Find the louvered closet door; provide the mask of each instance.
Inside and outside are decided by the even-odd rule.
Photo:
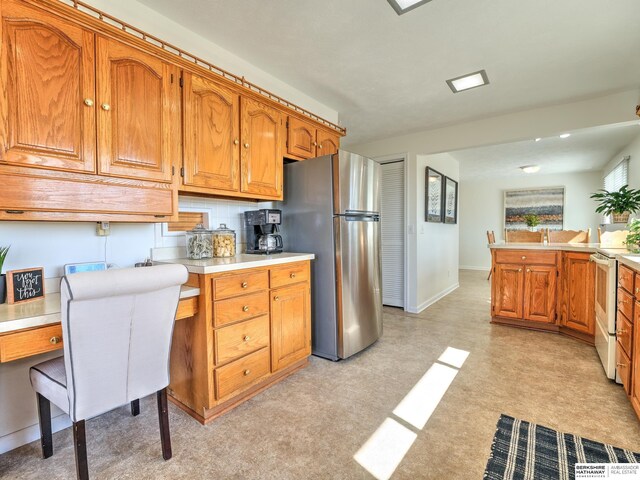
[[[404,243],[405,237],[404,233],[405,223],[404,199],[405,195],[404,188],[404,161],[381,164],[381,222],[382,252],[383,304],[393,306],[404,307],[404,269],[405,247]]]

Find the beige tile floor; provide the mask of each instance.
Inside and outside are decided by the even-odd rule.
[[[394,479],[481,479],[489,452],[496,422],[502,413],[640,452],[640,424],[620,387],[606,379],[593,347],[557,335],[489,325],[489,288],[483,272],[461,272],[460,276],[460,288],[419,315],[404,314],[400,309],[385,308],[384,336],[377,344],[348,361],[334,363],[313,357],[309,367],[261,394],[205,427],[172,406],[170,413],[174,458],[165,463],[161,457],[154,398],[144,399],[140,416],[133,418],[125,407],[87,422],[90,472],[94,479],[308,479],[367,479],[371,476],[353,457],[388,417],[409,426],[391,412],[448,347],[469,351],[469,355],[423,429],[408,427],[417,437],[393,474]],[[41,479],[73,479],[75,471],[70,429],[54,434],[54,457],[42,461],[38,441],[0,456],[0,478]]]

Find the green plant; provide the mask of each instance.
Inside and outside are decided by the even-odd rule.
[[[535,227],[540,224],[540,220],[537,214],[528,214],[524,215],[524,219],[528,227]]]
[[[636,252],[640,250],[640,219],[633,219],[628,226],[629,233],[626,238],[625,242],[627,249],[631,251]]]
[[[0,248],[0,274],[2,273],[2,269],[9,250],[11,246],[3,246],[1,247]]]
[[[606,215],[615,214],[621,214],[626,212],[633,213],[640,209],[640,190],[634,189],[629,189],[627,184],[618,191],[610,192],[603,189],[599,190],[598,193],[594,193],[589,197],[599,202],[599,206],[596,208],[596,212]]]

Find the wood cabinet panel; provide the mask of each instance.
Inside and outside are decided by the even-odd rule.
[[[494,315],[508,318],[521,319],[523,316],[523,304],[524,274],[522,265],[502,264],[496,264],[494,276]]]
[[[640,300],[640,274],[636,273],[635,272],[634,279],[634,285],[633,292],[636,298],[636,299]]]
[[[549,323],[555,322],[556,290],[556,268],[549,266],[527,266],[525,271],[524,290],[524,320]]]
[[[311,158],[316,156],[316,149],[317,145],[316,138],[316,129],[314,125],[309,122],[304,121],[289,115],[287,126],[287,153],[305,158]]]
[[[638,327],[639,323],[635,322],[633,334],[633,345],[632,350],[633,352],[631,377],[630,381],[631,385],[631,403],[639,418],[640,418],[640,340],[640,328]]]
[[[301,282],[308,282],[310,278],[310,266],[308,262],[287,264],[281,267],[273,268],[270,271],[270,288],[276,288]]]
[[[49,326],[0,336],[0,362],[7,362],[34,355],[56,350],[61,349],[63,345],[62,340],[62,328],[60,324]]]
[[[497,249],[495,252],[495,259],[496,263],[519,264],[525,264],[530,265],[534,264],[541,265],[556,265],[557,259],[557,252],[555,251],[518,250],[506,250]]]
[[[227,365],[217,368],[214,373],[217,400],[223,399],[248,386],[270,373],[269,348],[264,348]]]
[[[333,134],[324,130],[318,129],[317,132],[317,151],[316,155],[319,156],[333,154],[337,153],[339,149],[340,141],[340,136],[336,134]]]
[[[618,343],[618,345],[622,347],[629,358],[632,358],[633,330],[633,326],[629,319],[625,315],[618,311],[618,314],[616,320],[616,336]]]
[[[251,269],[248,270],[213,278],[213,292],[215,300],[265,290],[269,288],[269,275],[268,270],[259,270]]]
[[[304,283],[271,291],[271,356],[272,372],[275,372],[308,356],[311,352],[311,321],[310,298],[310,288],[308,284]]]
[[[618,286],[626,290],[627,292],[632,293],[634,292],[634,279],[635,275],[633,270],[624,265],[619,264],[618,275]]]
[[[628,319],[633,319],[633,308],[634,300],[632,296],[624,289],[618,288],[618,310],[622,312]]]
[[[5,1],[2,5],[2,46],[0,68],[0,158],[3,163],[41,168],[86,172],[95,172],[95,109],[93,105],[95,94],[94,59],[94,34],[79,27],[33,9]]]
[[[223,364],[269,345],[270,332],[269,315],[248,320],[237,324],[218,329],[214,332],[215,340],[215,349],[214,347],[216,365]]]
[[[231,323],[269,313],[269,300],[268,291],[251,294],[214,302],[214,326],[219,327]]]
[[[235,192],[240,190],[240,178],[239,174],[240,162],[240,122],[239,118],[240,95],[201,77],[184,72],[183,99],[184,184],[199,187]]]
[[[632,386],[631,383],[632,378],[631,375],[631,361],[618,341],[616,352],[616,364],[618,373],[621,378],[624,389],[628,396],[630,395]]]
[[[569,328],[591,335],[595,335],[595,264],[589,261],[590,254],[566,252],[563,255],[563,285],[564,307],[562,323]]]
[[[172,181],[172,160],[179,157],[179,104],[178,68],[153,56],[114,40],[98,37],[97,44],[97,110],[99,174],[167,182]]]
[[[263,197],[281,198],[282,192],[283,158],[281,150],[281,128],[282,124],[281,115],[279,111],[255,100],[242,97],[241,102],[241,191]]]

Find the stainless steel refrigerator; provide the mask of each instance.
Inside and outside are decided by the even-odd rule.
[[[319,157],[285,165],[284,186],[284,201],[277,206],[283,210],[281,227],[285,251],[314,253],[317,257],[312,263],[312,354],[334,360],[347,358],[374,343],[382,333],[382,313],[380,235],[379,164],[365,157],[344,151],[335,154]]]

